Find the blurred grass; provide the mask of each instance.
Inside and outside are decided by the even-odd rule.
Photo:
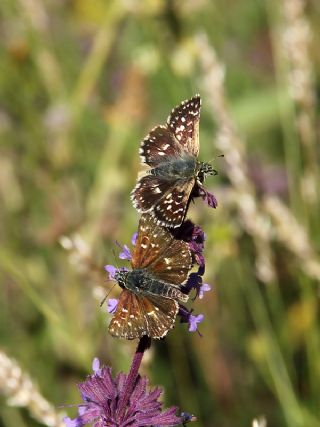
[[[138,144],[152,126],[164,122],[172,107],[197,92],[203,93],[204,72],[199,65],[195,36],[204,32],[225,66],[227,103],[245,151],[243,170],[247,172],[258,209],[263,210],[265,197],[275,197],[288,207],[290,213],[302,226],[317,263],[320,245],[319,202],[318,92],[320,59],[317,44],[319,33],[319,7],[316,1],[310,2],[290,22],[288,4],[298,10],[303,1],[198,1],[75,1],[5,0],[1,2],[0,93],[0,278],[1,282],[0,319],[0,348],[16,359],[38,384],[43,395],[56,406],[80,401],[75,386],[88,373],[94,355],[113,365],[114,372],[127,369],[134,344],[111,339],[107,333],[108,319],[98,304],[108,286],[103,273],[103,264],[113,263],[114,239],[127,244],[137,225],[138,217],[128,198],[138,172]],[[265,415],[269,426],[310,427],[320,425],[319,286],[316,264],[312,273],[298,253],[299,242],[286,241],[275,219],[265,211],[275,275],[270,283],[263,283],[256,277],[254,236],[244,226],[236,204],[237,190],[228,178],[228,159],[214,162],[220,176],[208,180],[206,186],[218,195],[220,206],[214,213],[197,201],[190,211],[190,216],[206,230],[207,282],[214,284],[214,292],[195,304],[195,311],[204,313],[207,318],[201,328],[202,338],[187,333],[184,325],[178,325],[165,341],[157,344],[145,367],[154,382],[165,386],[165,401],[197,415],[200,426],[248,426],[256,416]],[[294,97],[287,79],[296,66],[282,46],[281,32],[300,22],[301,17],[311,26],[310,62],[304,72],[312,77],[313,104]],[[215,135],[220,125],[210,113],[210,100],[204,94],[201,126],[201,159],[210,159],[220,154],[215,145]],[[36,425],[27,411],[9,407],[1,398],[0,425],[6,427]],[[85,256],[64,251],[58,243],[62,235],[82,237]],[[88,258],[99,270],[88,269]],[[308,56],[307,45],[301,51]]]

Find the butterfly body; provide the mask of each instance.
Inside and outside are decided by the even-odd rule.
[[[181,179],[189,179],[194,177],[196,173],[197,167],[197,163],[196,158],[186,155],[179,158],[170,158],[166,161],[160,164],[156,167],[150,170],[150,174],[161,177],[161,178],[174,180]]]
[[[189,272],[192,266],[192,259],[188,244],[180,240],[176,240],[168,230],[158,225],[152,216],[148,214],[143,214],[140,219],[137,239],[132,256],[131,264],[132,271],[118,270],[114,277],[122,289],[114,316],[109,324],[109,332],[114,336],[129,339],[140,338],[144,335],[154,338],[162,338],[174,325],[179,308],[179,302],[187,302],[188,296],[182,292],[181,285],[187,280]]]
[[[142,142],[139,152],[142,163],[147,164],[150,168],[145,175],[141,177],[131,194],[131,198],[134,206],[141,213],[150,213],[160,225],[167,227],[179,227],[184,220],[191,198],[205,193],[201,185],[207,175],[216,174],[210,164],[198,162],[199,146],[199,137],[198,133],[201,103],[200,96],[197,95],[189,100],[183,102],[173,110],[167,121],[166,126],[158,126],[153,129]]]
[[[182,293],[178,286],[156,279],[154,276],[145,269],[137,269],[130,271],[120,271],[116,273],[115,278],[118,282],[121,287],[129,290],[133,292],[137,295],[143,295],[147,296],[150,295],[161,296],[165,298],[174,299],[181,302],[185,302],[188,300],[188,296]]]

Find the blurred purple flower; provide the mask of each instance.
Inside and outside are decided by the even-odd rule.
[[[109,274],[109,279],[112,280],[114,279],[115,275],[118,270],[115,266],[111,265],[107,265],[104,267],[105,269]]]
[[[119,254],[119,258],[122,259],[132,260],[132,255],[130,250],[128,246],[126,245],[121,245],[117,240],[116,242],[117,246],[121,249],[121,252]],[[131,241],[132,245],[135,245],[137,238],[138,233],[135,232],[132,236]]]
[[[182,240],[188,243],[195,262],[200,266],[205,266],[205,260],[203,254],[205,238],[205,234],[200,226],[194,225],[190,220],[186,220],[179,228],[174,229],[171,231],[174,237],[178,239]]]
[[[78,417],[72,419],[67,416],[64,420],[67,427],[81,427],[91,422],[94,427],[136,427],[159,426],[175,426],[181,424],[183,419],[175,415],[177,408],[171,407],[162,413],[162,404],[157,400],[162,393],[161,389],[157,387],[152,390],[147,390],[148,382],[147,377],[143,377],[137,376],[132,393],[131,393],[124,411],[120,410],[121,402],[124,394],[128,376],[124,373],[120,373],[114,378],[112,378],[110,367],[100,367],[99,361],[95,358],[94,363],[94,374],[90,376],[82,383],[78,385],[84,403],[78,406]]]
[[[251,156],[248,161],[248,173],[251,181],[255,186],[259,194],[271,194],[279,196],[281,198],[286,198],[288,195],[288,182],[286,170],[283,166],[268,162],[264,159],[258,156]]]
[[[204,320],[204,315],[202,314],[196,315],[192,315],[193,310],[189,311],[185,306],[181,305],[179,307],[179,314],[181,323],[188,323],[189,325],[189,332],[193,332],[197,331],[198,326],[197,325]]]
[[[199,297],[201,300],[204,296],[204,293],[211,290],[211,288],[209,284],[205,283],[201,285],[199,289]]]
[[[188,320],[189,326],[189,330],[190,332],[194,332],[197,331],[198,327],[198,323],[202,322],[204,320],[204,316],[205,315],[201,314],[194,316],[191,313]]]
[[[101,371],[100,364],[100,362],[98,358],[94,358],[93,360],[92,367],[94,374],[100,375]]]
[[[109,300],[108,298],[107,305],[107,309],[108,313],[112,313],[112,315],[115,311],[118,304],[118,299],[110,298]]]
[[[131,242],[133,246],[136,244],[138,233],[136,232],[132,235]]]
[[[204,189],[205,188],[199,185],[198,188],[198,192],[200,197],[206,202],[208,206],[213,208],[217,208],[218,204],[216,197],[212,194]]]
[[[123,245],[122,247],[122,251],[119,253],[119,257],[120,259],[124,259],[131,260],[132,256],[131,252],[128,246],[127,245]]]
[[[111,265],[107,265],[103,267],[109,274],[109,279],[111,280],[115,280],[115,274],[119,271],[128,271],[128,269],[124,267],[116,268],[115,266]]]
[[[205,238],[205,234],[200,226],[194,226],[191,237],[191,241],[189,243],[189,247],[195,258],[196,263],[201,266],[205,266],[205,259],[203,254]]]
[[[181,421],[184,426],[185,426],[185,424],[190,422],[197,421],[197,418],[193,415],[187,412],[183,412],[179,415],[181,415],[182,421]]]

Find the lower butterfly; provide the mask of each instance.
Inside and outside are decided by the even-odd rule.
[[[122,289],[115,313],[109,325],[109,331],[113,336],[128,339],[140,338],[145,335],[159,339],[165,336],[169,330],[173,328],[179,308],[179,303],[185,303],[189,297],[181,291],[181,286],[186,280],[192,265],[192,260],[188,244],[180,240],[175,240],[169,231],[157,224],[151,215],[145,213],[140,219],[137,239],[131,261],[132,271],[117,270],[114,277]]]

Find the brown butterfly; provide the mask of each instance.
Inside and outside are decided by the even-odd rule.
[[[203,197],[211,207],[217,207],[217,201],[213,195],[206,192],[202,185],[206,175],[213,175],[217,173],[209,163],[198,162],[199,146],[199,125],[201,102],[200,96],[196,95],[192,98],[183,102],[177,107],[173,109],[171,114],[168,118],[166,126],[156,126],[141,143],[140,152],[141,162],[151,167],[144,176],[139,179],[136,186],[132,192],[131,197],[134,207],[141,213],[150,213],[156,220],[158,224],[168,227],[177,227],[181,225],[185,217],[191,198],[197,196]]]
[[[163,338],[169,330],[173,328],[179,308],[179,302],[185,303],[188,299],[187,295],[183,293],[181,285],[185,282],[192,265],[192,261],[188,243],[175,239],[168,230],[158,225],[150,214],[141,215],[139,224],[138,235],[131,261],[132,271],[117,270],[114,277],[118,282],[122,289],[115,313],[109,325],[109,332],[114,336],[129,339],[139,338],[146,335],[152,338]]]

